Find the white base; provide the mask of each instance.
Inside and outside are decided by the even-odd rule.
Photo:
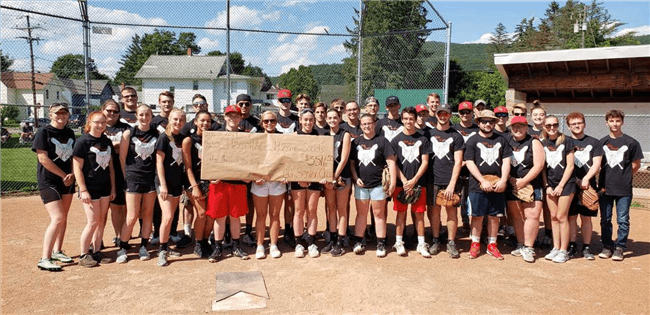
[[[212,306],[212,311],[223,311],[242,310],[264,308],[266,307],[266,298],[261,297],[243,292],[239,292],[234,295],[224,299],[220,301],[213,301]]]

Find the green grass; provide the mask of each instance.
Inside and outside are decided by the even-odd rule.
[[[632,201],[631,207],[634,208],[644,208],[645,206],[635,201],[633,203]]]
[[[18,143],[17,139],[13,138],[2,145],[0,152],[1,165],[0,174],[0,184],[2,191],[27,191],[36,190],[37,183],[36,176],[36,169],[37,161],[36,154],[32,152],[30,146],[26,145],[21,147]]]

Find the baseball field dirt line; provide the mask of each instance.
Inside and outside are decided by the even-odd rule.
[[[245,261],[230,258],[211,264],[194,256],[189,248],[182,249],[183,257],[170,259],[171,264],[164,268],[156,266],[155,250],[151,245],[152,260],[140,262],[132,249],[129,262],[122,265],[112,263],[89,269],[72,264],[64,267],[64,272],[52,273],[38,270],[36,264],[41,252],[42,236],[49,219],[38,196],[1,199],[1,291],[0,310],[4,314],[64,314],[87,313],[130,314],[194,314],[211,312],[211,303],[215,296],[215,277],[218,272],[239,271],[262,271],[269,294],[267,308],[242,312],[247,314],[342,313],[401,313],[419,314],[442,313],[488,313],[511,314],[531,313],[574,314],[594,313],[601,314],[621,313],[636,314],[648,313],[650,306],[650,211],[632,209],[629,247],[624,262],[598,259],[592,262],[577,257],[562,265],[543,260],[544,251],[538,252],[535,264],[525,263],[521,258],[505,255],[505,261],[498,261],[483,253],[477,260],[470,260],[467,256],[469,241],[465,235],[458,243],[463,252],[461,259],[451,260],[445,252],[426,260],[412,250],[405,259],[392,252],[384,259],[375,258],[374,245],[361,257],[349,252],[338,258],[325,255],[315,259],[296,259],[289,248],[281,243],[283,258]],[[63,249],[77,260],[79,239],[85,220],[80,201],[74,200],[71,211]],[[113,230],[109,220],[105,237],[108,255],[115,258],[116,250],[112,245]],[[394,226],[389,229],[389,244],[393,244]],[[396,218],[391,209],[388,221],[392,224]],[[501,251],[507,253],[512,249],[500,244]],[[324,230],[325,221],[321,219],[318,230]],[[600,237],[596,234],[594,244],[600,244]],[[594,219],[596,233],[600,227]],[[246,248],[253,255],[254,249]]]

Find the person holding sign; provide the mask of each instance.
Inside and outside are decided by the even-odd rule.
[[[277,120],[276,130],[283,134],[290,134],[294,133],[298,124],[298,116],[292,113],[291,114],[292,96],[291,90],[283,89],[278,92],[278,98],[279,106]],[[291,247],[295,247],[296,243],[294,242],[295,236],[293,232],[294,230],[292,225],[294,214],[294,203],[290,191],[285,195],[284,214],[285,226],[283,239],[285,243]]]
[[[251,190],[257,218],[255,227],[257,242],[256,258],[259,259],[265,258],[264,240],[266,227],[266,216],[270,215],[270,228],[269,232],[270,238],[270,255],[274,258],[280,258],[282,254],[278,248],[277,244],[280,228],[280,219],[279,217],[286,191],[286,180],[282,181],[271,182],[261,179],[252,183]],[[277,121],[277,117],[275,113],[271,111],[266,111],[261,116],[261,126],[265,133],[279,133],[276,129]]]
[[[250,258],[246,252],[240,247],[240,230],[241,224],[240,217],[246,215],[248,211],[247,192],[246,182],[237,180],[213,180],[209,186],[208,203],[206,214],[214,220],[214,231],[216,243],[212,254],[209,258],[209,262],[216,262],[221,258],[221,254],[226,227],[226,219],[230,218],[230,232],[232,236],[232,255],[241,259],[246,260]],[[235,105],[231,105],[225,108],[224,115],[226,124],[217,131],[230,132],[240,132],[239,124],[242,118],[241,109]]]
[[[300,258],[304,258],[304,247],[301,243],[301,237],[304,225],[304,214],[307,210],[308,224],[308,240],[307,244],[310,257],[314,258],[318,257],[320,253],[315,243],[317,230],[317,212],[318,200],[320,193],[320,187],[319,183],[300,182],[291,182],[291,194],[294,201],[294,207],[295,211],[293,219],[293,226],[296,244],[295,249],[295,257]],[[300,135],[309,135],[318,136],[318,132],[313,128],[315,123],[315,118],[313,110],[306,108],[301,111],[299,118],[300,127],[296,133]],[[320,182],[323,184],[328,180],[324,179]]]

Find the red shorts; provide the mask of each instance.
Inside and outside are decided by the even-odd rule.
[[[206,215],[207,215],[214,219],[222,218],[228,215],[235,218],[246,215],[248,211],[247,198],[247,186],[243,184],[235,184],[220,182],[217,184],[211,184],[209,187]]]
[[[426,188],[421,186],[421,192],[420,197],[415,203],[411,205],[412,211],[419,213],[426,213]],[[399,212],[403,212],[407,211],[408,204],[404,204],[398,201],[397,197],[404,187],[396,187],[392,197],[393,201],[393,210]]]

